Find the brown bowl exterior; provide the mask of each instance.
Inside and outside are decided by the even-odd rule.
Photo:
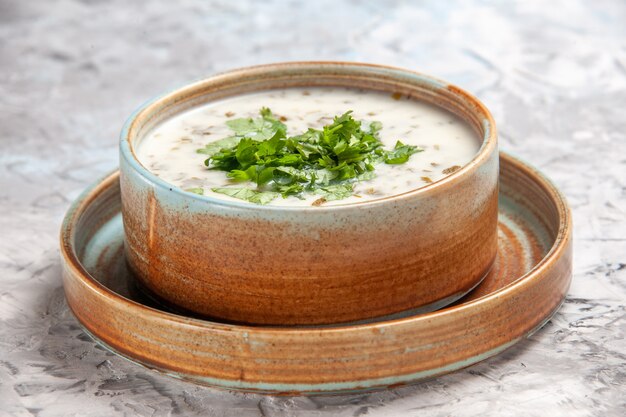
[[[219,75],[183,88],[147,104],[130,119],[122,134],[121,147],[121,193],[128,262],[144,286],[158,297],[183,309],[227,321],[262,324],[327,324],[367,319],[419,308],[439,306],[459,298],[480,282],[494,263],[497,247],[498,160],[495,125],[489,113],[478,100],[459,89],[438,80],[404,70],[353,63],[288,63],[249,68]],[[441,181],[411,192],[368,202],[327,207],[295,208],[234,203],[184,192],[164,182],[144,168],[135,157],[133,147],[146,131],[160,121],[189,108],[209,101],[253,91],[304,86],[346,86],[399,93],[437,104],[452,111],[469,122],[484,140],[479,152],[469,164]]]

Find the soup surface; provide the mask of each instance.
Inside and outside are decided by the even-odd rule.
[[[445,177],[469,162],[479,150],[481,140],[468,124],[448,111],[426,103],[397,95],[365,90],[323,87],[319,88],[271,90],[228,98],[191,109],[163,122],[150,131],[136,147],[135,152],[141,164],[165,181],[184,190],[231,201],[243,201],[227,194],[237,194],[228,189],[244,190],[248,194],[271,190],[274,194],[260,203],[264,204],[290,206],[313,206],[355,203],[399,194],[420,188]],[[301,193],[277,193],[273,179],[260,186],[255,182],[232,178],[233,174],[216,168],[213,161],[205,162],[213,156],[202,152],[211,143],[234,135],[232,122],[242,118],[258,119],[261,107],[271,109],[272,117],[284,124],[287,137],[300,135],[310,129],[322,130],[323,126],[331,125],[335,117],[350,111],[354,120],[360,122],[362,130],[369,133],[373,122],[378,122],[375,135],[382,144],[378,152],[392,152],[398,141],[414,150],[405,162],[385,163],[394,159],[387,156],[379,156],[375,163],[367,164],[366,172],[340,181],[337,177],[325,180],[327,186],[348,184],[348,194],[330,194],[326,191],[305,186]],[[275,176],[285,172],[273,171]]]

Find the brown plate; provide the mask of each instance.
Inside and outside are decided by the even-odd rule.
[[[73,205],[66,216],[61,234],[65,292],[71,309],[88,334],[112,351],[135,362],[178,378],[216,387],[279,394],[334,393],[375,389],[404,384],[463,368],[496,354],[537,330],[555,313],[563,301],[571,280],[572,246],[570,212],[561,194],[537,171],[509,156],[501,154],[498,258],[494,269],[476,289],[454,305],[435,312],[367,323],[319,327],[277,327],[232,325],[173,313],[146,298],[135,288],[123,255],[123,231],[120,209],[119,173],[114,173],[86,191]]]

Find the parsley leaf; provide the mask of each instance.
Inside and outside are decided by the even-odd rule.
[[[406,162],[412,154],[423,151],[417,147],[397,142],[393,150],[385,150],[379,136],[383,125],[376,120],[365,124],[352,118],[352,110],[334,117],[333,122],[319,129],[311,128],[299,135],[287,137],[287,128],[280,120],[276,119],[269,108],[261,108],[259,118],[242,118],[226,121],[227,126],[234,132],[232,136],[208,144],[197,152],[208,156],[204,163],[208,168],[227,172],[227,177],[236,182],[248,182],[256,184],[257,189],[224,187],[212,189],[213,191],[258,204],[267,204],[280,195],[301,197],[306,192],[323,195],[320,200],[329,201],[343,199],[352,196],[355,182],[369,180],[375,177],[375,165],[384,162],[388,164],[401,164]]]
[[[326,201],[341,200],[350,197],[353,193],[353,183],[344,183],[342,184],[338,184],[322,187],[316,190],[315,189],[315,194],[321,194]]]
[[[424,150],[416,146],[408,145],[403,144],[401,141],[397,141],[395,146],[393,150],[387,152],[384,156],[384,162],[387,164],[402,164],[408,161],[409,157],[413,154]]]
[[[193,193],[200,195],[203,195],[204,193],[204,189],[199,187],[195,188],[190,188],[183,190],[185,191]]]
[[[227,121],[226,125],[233,130],[236,136],[251,138],[258,141],[269,139],[277,135],[284,137],[286,133],[286,126],[280,121],[275,119],[271,111],[267,108],[262,108],[260,112],[261,117],[256,119],[248,118],[240,118]]]
[[[197,149],[197,153],[208,155],[210,157],[219,152],[220,150],[232,148],[232,147],[237,145],[241,138],[236,136],[231,136],[206,144],[204,148]]]
[[[261,192],[246,188],[240,188],[222,187],[220,188],[212,188],[212,191],[230,196],[239,199],[247,201],[254,203],[263,205],[267,204],[279,196],[281,194],[277,192],[265,191]]]

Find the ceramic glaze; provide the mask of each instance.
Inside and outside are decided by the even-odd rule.
[[[497,130],[489,111],[474,97],[452,85],[415,72],[369,64],[307,62],[274,64],[228,72],[191,84],[146,104],[130,118],[122,133],[120,145],[120,179],[126,255],[129,264],[143,286],[165,302],[201,315],[237,323],[285,325],[296,324],[328,324],[366,320],[418,310],[438,308],[463,296],[483,280],[495,262],[497,246],[498,182]],[[327,87],[377,91],[387,97],[410,97],[402,105],[420,101],[456,114],[475,131],[481,146],[469,162],[455,172],[427,186],[403,193],[355,203],[303,207],[260,205],[186,192],[148,170],[137,158],[142,142],[161,124],[194,109],[221,101],[236,100],[272,90],[323,88]],[[288,110],[278,107],[276,113]]]
[[[175,377],[222,388],[278,394],[313,394],[363,391],[397,386],[456,370],[495,355],[533,332],[545,323],[562,303],[571,279],[572,255],[571,216],[563,196],[537,171],[504,154],[502,160],[498,235],[498,260],[483,282],[457,304],[440,311],[419,315],[407,314],[394,320],[375,320],[366,324],[348,324],[325,327],[289,327],[241,326],[199,319],[193,315],[174,312],[137,292],[124,255],[124,231],[122,226],[119,175],[115,173],[85,192],[67,213],[62,232],[62,245],[64,285],[69,306],[87,332],[111,350],[133,361]]]
[[[324,205],[354,203],[404,193],[438,181],[468,163],[475,155],[480,145],[480,139],[470,125],[455,115],[437,106],[403,96],[366,90],[327,87],[323,88],[295,88],[260,92],[242,95],[209,103],[187,111],[161,123],[143,138],[136,151],[139,161],[153,173],[169,183],[183,189],[203,189],[204,195],[234,201],[233,197],[211,191],[213,187],[241,187],[242,183],[235,183],[227,178],[226,172],[207,169],[204,163],[206,156],[195,151],[206,144],[232,135],[225,122],[232,119],[258,117],[260,108],[267,107],[288,126],[288,137],[300,134],[311,128],[319,129],[332,122],[333,117],[352,109],[354,119],[363,121],[364,128],[372,121],[382,122],[380,138],[386,149],[392,149],[398,140],[406,144],[420,147],[423,151],[413,155],[405,164],[393,165],[382,163],[376,165],[376,178],[355,182],[353,196],[341,200],[329,201]],[[274,199],[270,204],[292,206],[309,206],[320,198],[319,194],[305,192],[300,196]],[[254,184],[244,183],[248,187],[255,188]]]

